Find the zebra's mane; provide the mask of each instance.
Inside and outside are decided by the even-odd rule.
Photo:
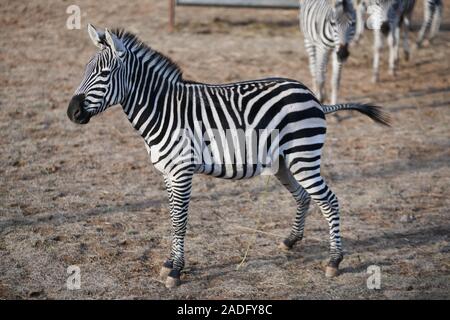
[[[182,81],[182,70],[177,63],[175,63],[172,59],[156,50],[153,49],[141,40],[134,34],[123,29],[113,29],[112,31],[123,43],[126,48],[132,52],[145,51],[152,55],[157,55],[161,59],[167,61],[168,65],[166,69],[171,69],[177,73],[177,78]]]

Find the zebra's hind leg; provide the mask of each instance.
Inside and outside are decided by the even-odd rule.
[[[167,274],[165,281],[165,286],[168,288],[176,287],[181,283],[180,276],[185,263],[184,256],[184,244],[187,225],[188,213],[188,207],[190,199],[192,186],[192,172],[180,170],[179,173],[180,177],[175,177],[165,178],[166,183],[166,187],[168,191],[170,204],[170,212],[172,223],[172,245],[170,258],[165,262],[161,270],[160,276],[164,276]]]
[[[286,188],[291,193],[295,200],[297,205],[296,217],[290,233],[279,245],[280,249],[287,251],[291,249],[297,242],[302,240],[303,236],[305,220],[306,214],[308,210],[310,202],[310,197],[304,189],[300,185],[295,179],[290,170],[286,166],[284,161],[279,161],[280,165],[279,170],[276,175],[281,184],[283,184]]]
[[[323,215],[326,219],[329,225],[330,247],[330,258],[325,271],[326,277],[333,277],[338,275],[338,271],[339,265],[343,259],[343,255],[340,232],[340,216],[338,199],[324,181],[320,174],[320,169],[307,171],[304,170],[297,173],[293,172],[294,177],[298,182],[306,191],[320,208]]]

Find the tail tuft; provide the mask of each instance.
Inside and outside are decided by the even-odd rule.
[[[369,117],[374,121],[381,124],[386,126],[390,126],[390,118],[388,114],[382,110],[382,107],[367,104],[353,103],[347,104],[327,105],[323,105],[323,110],[325,114],[334,112],[342,110],[355,110]]]

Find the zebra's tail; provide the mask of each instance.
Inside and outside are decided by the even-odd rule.
[[[323,110],[325,114],[331,113],[342,110],[355,110],[369,117],[374,121],[386,126],[390,126],[390,118],[388,114],[383,111],[381,107],[367,104],[355,103],[346,103],[348,104],[324,105],[323,106]]]

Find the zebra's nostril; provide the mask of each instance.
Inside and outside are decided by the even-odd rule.
[[[70,120],[76,123],[80,124],[84,124],[89,122],[90,116],[88,112],[83,109],[84,107],[84,96],[85,95],[81,94],[73,97],[70,102],[67,110],[67,114]]]
[[[75,118],[79,118],[79,117],[81,113],[81,109],[78,109],[74,111],[74,116]]]

